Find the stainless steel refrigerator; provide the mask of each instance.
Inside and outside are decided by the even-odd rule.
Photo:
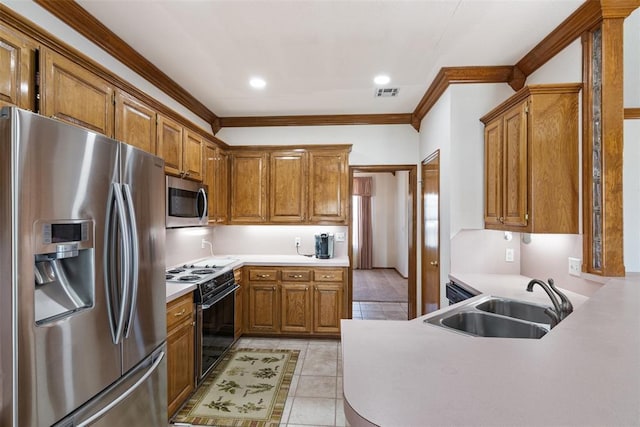
[[[167,426],[166,369],[165,351],[166,329],[166,296],[164,274],[165,213],[164,164],[162,159],[100,135],[19,109],[4,107],[0,115],[0,425],[16,427],[61,425],[136,426]]]

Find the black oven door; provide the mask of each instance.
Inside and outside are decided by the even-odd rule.
[[[234,340],[235,320],[235,293],[239,286],[234,284],[230,289],[225,290],[224,292],[197,306],[197,335],[198,341],[196,350],[198,379],[199,384],[209,372],[233,344]]]

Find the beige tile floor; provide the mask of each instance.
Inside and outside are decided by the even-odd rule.
[[[401,303],[385,302],[361,302],[354,301],[352,307],[352,319],[373,320],[408,320],[408,304],[405,302]]]

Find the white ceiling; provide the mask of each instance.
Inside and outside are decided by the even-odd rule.
[[[329,114],[409,113],[413,111],[442,66],[513,65],[582,4],[584,0],[291,0],[77,0],[78,3],[220,117]],[[398,98],[374,98],[374,75],[386,73],[392,78],[387,86],[400,88]],[[259,75],[267,81],[267,87],[259,91],[248,86],[248,79]]]

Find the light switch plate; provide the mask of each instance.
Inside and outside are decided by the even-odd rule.
[[[343,232],[339,232],[335,233],[335,241],[338,242],[344,242],[345,240],[345,233]]]
[[[505,261],[508,262],[514,262],[514,249],[512,248],[506,248],[505,257]]]
[[[580,276],[581,274],[581,259],[570,257],[568,259],[568,271],[570,275],[576,276]]]

